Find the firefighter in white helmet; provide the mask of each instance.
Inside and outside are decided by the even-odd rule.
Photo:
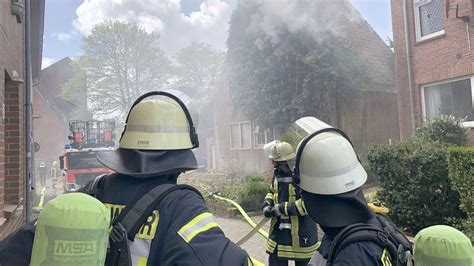
[[[288,265],[288,260],[294,260],[296,265],[306,265],[313,254],[316,250],[317,236],[317,229],[316,225],[307,214],[305,207],[299,192],[293,184],[292,173],[288,161],[294,159],[295,155],[293,147],[289,143],[282,141],[273,141],[264,145],[264,152],[272,162],[274,166],[274,172],[270,189],[265,198],[262,209],[264,214],[267,218],[272,218],[270,231],[266,249],[269,256],[269,265]]]
[[[295,181],[302,191],[302,195],[308,215],[317,223],[325,233],[318,250],[308,265],[314,266],[335,265],[388,266],[392,264],[392,258],[397,251],[398,244],[391,245],[387,239],[391,239],[383,229],[391,227],[391,231],[398,234],[397,227],[386,218],[382,219],[369,208],[363,195],[362,186],[367,181],[367,173],[361,165],[350,141],[344,132],[332,127],[313,117],[305,117],[296,121],[287,132],[295,139],[302,139],[298,144],[295,163],[294,174]],[[404,248],[411,249],[411,244],[401,232],[398,238],[407,242],[399,243]],[[378,242],[378,236],[386,238]],[[394,265],[407,265],[402,263]]]

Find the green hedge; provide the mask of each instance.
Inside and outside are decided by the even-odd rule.
[[[425,141],[436,142],[440,142],[444,143],[448,145],[454,145],[461,146],[466,145],[467,141],[467,130],[459,125],[461,121],[452,116],[440,116],[432,119],[423,123],[420,127],[416,129],[415,137]]]
[[[269,190],[269,184],[266,183],[264,177],[260,176],[248,176],[244,178],[244,185],[242,189],[239,193],[238,200],[241,206],[247,211],[260,211],[265,197]]]
[[[459,209],[459,194],[451,188],[446,157],[447,153],[447,146],[439,142],[428,142],[417,139],[413,139],[394,145],[381,145],[373,147],[369,152],[368,157],[370,168],[379,177],[381,189],[379,196],[391,210],[390,215],[396,224],[414,235],[421,229],[436,224],[452,224],[451,219],[456,218],[464,218],[465,214]]]
[[[460,196],[460,208],[466,212],[468,218],[460,223],[461,228],[471,239],[474,243],[474,147],[456,147],[449,149],[448,158],[449,176],[451,180],[453,189],[459,192]]]
[[[269,190],[269,184],[265,180],[264,176],[245,176],[244,179],[243,185],[235,185],[223,187],[219,190],[222,196],[226,197],[235,201],[240,204],[245,211],[250,212],[257,211],[261,211],[261,207],[263,203],[265,197]]]

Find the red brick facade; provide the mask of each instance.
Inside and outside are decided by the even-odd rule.
[[[24,87],[21,83],[12,81],[12,76],[18,76],[23,80],[25,76],[24,68],[24,24],[17,21],[16,17],[11,14],[10,1],[0,1],[0,39],[0,100],[1,114],[0,137],[0,218],[4,217],[8,215],[5,210],[5,206],[11,204],[18,204],[20,199],[24,199],[23,178],[20,180],[20,176],[24,177],[24,160],[25,156],[24,151],[24,135],[23,126],[24,120],[23,116],[24,108]]]
[[[5,103],[4,138],[4,172],[5,176],[4,183],[4,197],[5,203],[17,204],[23,202],[25,195],[24,183],[25,183],[24,177],[26,176],[25,167],[25,142],[24,119],[24,91],[23,86],[20,87],[7,81],[5,88]]]
[[[415,10],[412,0],[406,0],[407,22],[408,30],[407,35],[405,32],[403,0],[391,0],[395,55],[396,87],[398,94],[400,129],[400,135],[402,139],[410,138],[413,134],[409,86],[408,69],[408,62],[412,66],[412,94],[414,104],[413,108],[417,126],[423,121],[423,115],[421,93],[422,86],[431,84],[474,75],[474,51],[470,52],[468,35],[474,43],[473,5],[473,0],[443,0],[443,10],[441,18],[444,22],[444,35],[420,42],[416,42]],[[456,6],[458,6],[458,15],[470,17],[470,21],[466,22],[456,17]],[[408,36],[409,55],[407,59],[406,40],[405,35]]]
[[[25,119],[25,95],[26,91],[25,84],[26,77],[25,56],[25,20],[24,11],[16,14],[12,14],[12,1],[0,1],[0,240],[23,224],[26,219],[26,188]],[[41,64],[44,6],[44,0],[31,1],[31,44],[33,79],[37,81]],[[20,4],[24,6],[24,1],[20,0]]]

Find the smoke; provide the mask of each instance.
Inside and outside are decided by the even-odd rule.
[[[185,1],[179,0],[86,0],[76,10],[77,18],[73,23],[76,30],[85,36],[89,35],[93,27],[97,24],[107,19],[127,21],[136,23],[143,27],[147,32],[154,32],[160,34],[161,37],[160,42],[163,49],[170,54],[173,54],[181,48],[185,47],[191,42],[202,42],[207,43],[216,48],[221,50],[225,50],[225,42],[228,32],[228,21],[235,6],[236,0],[199,0],[200,4],[199,9],[194,11],[189,14],[185,14],[181,10]]]
[[[303,32],[310,34],[317,40],[324,38],[324,34],[329,32],[337,36],[343,34],[346,23],[356,23],[363,22],[363,19],[353,6],[348,0],[247,0],[240,3],[258,6],[252,18],[251,30],[264,33],[266,40],[268,40],[274,45],[279,43],[283,35],[288,33]],[[256,40],[256,45],[261,48],[265,40]]]

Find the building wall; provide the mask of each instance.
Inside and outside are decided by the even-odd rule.
[[[393,121],[398,121],[397,102],[397,97],[395,93],[391,92],[385,92],[380,91],[362,91],[348,104],[344,106],[341,112],[343,116],[341,129],[345,131],[351,139],[356,149],[357,153],[363,156],[367,154],[368,149],[374,144],[388,143],[390,139],[395,140],[399,140],[399,126]],[[216,91],[215,110],[215,129],[217,149],[217,170],[243,175],[250,174],[260,174],[265,172],[272,168],[269,160],[264,155],[261,147],[255,147],[255,140],[252,136],[252,144],[250,149],[231,149],[230,123],[236,122],[249,121],[237,111],[231,99],[227,69],[225,69]],[[252,124],[251,132],[255,132],[255,126]]]
[[[408,58],[406,55],[406,42],[404,26],[403,0],[391,0],[395,52],[396,88],[398,92],[398,99],[400,126],[400,134],[402,139],[410,138],[413,134],[413,129],[411,123],[410,98],[407,65],[407,60],[412,64],[413,72],[413,93],[414,109],[417,126],[421,123],[423,119],[422,111],[421,92],[421,86],[436,82],[443,81],[474,74],[474,50],[469,55],[468,36],[466,29],[466,24],[461,20],[456,18],[456,11],[452,10],[447,12],[448,17],[446,18],[446,1],[443,5],[445,18],[444,22],[445,30],[445,34],[437,38],[417,43],[416,39],[413,0],[407,0],[408,36],[410,51]],[[448,6],[454,7],[455,4],[459,4],[459,16],[473,16],[473,2],[470,0],[443,0],[448,1]],[[469,23],[471,40],[474,36],[474,25],[472,17]]]
[[[63,120],[59,118],[48,104],[46,99],[39,92],[35,87],[33,97],[33,115],[34,119],[33,123],[34,129],[34,136],[35,142],[39,143],[41,147],[39,151],[35,155],[35,163],[37,168],[41,162],[45,162],[48,169],[50,169],[53,161],[58,161],[58,158],[62,153],[65,144],[67,140],[66,125]]]
[[[24,141],[24,86],[20,83],[12,81],[14,70],[20,78],[24,79],[25,75],[24,68],[24,23],[18,23],[16,17],[11,14],[11,1],[0,1],[0,105],[1,109],[0,126],[0,218],[6,216],[6,206],[13,205],[17,205],[24,202],[25,195],[24,190],[25,164]],[[0,230],[0,240],[3,234]]]

